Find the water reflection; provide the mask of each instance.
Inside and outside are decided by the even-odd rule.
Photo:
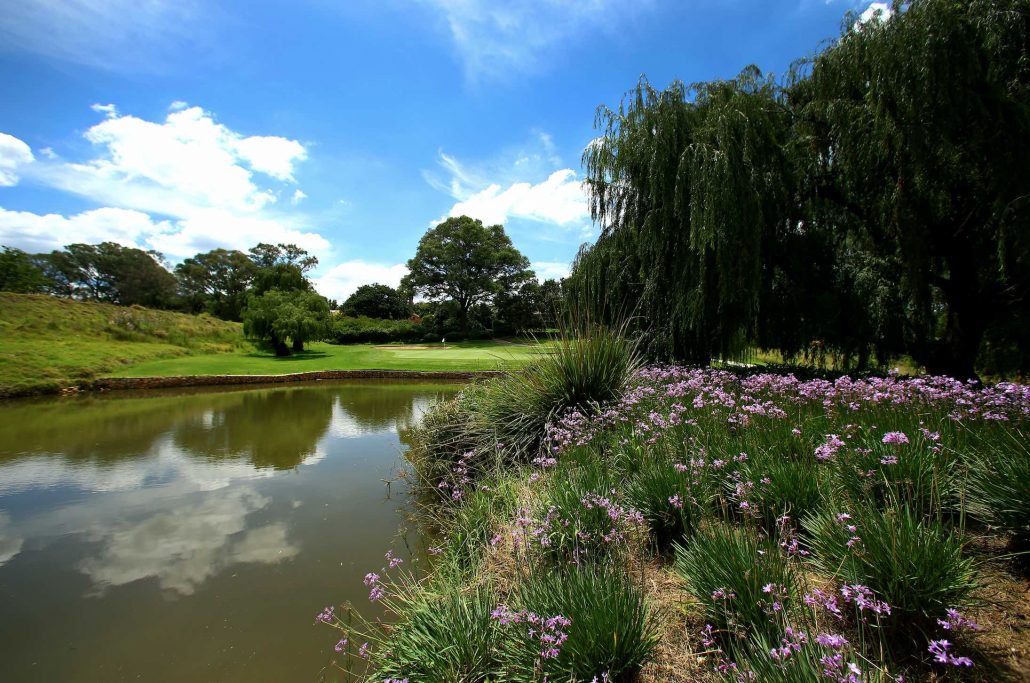
[[[148,516],[138,522],[116,523],[113,527],[92,529],[89,538],[102,544],[98,554],[87,558],[79,564],[79,569],[93,580],[96,594],[101,594],[108,588],[155,576],[161,588],[185,595],[193,593],[196,587],[209,577],[235,563],[275,563],[290,559],[299,553],[299,547],[289,541],[285,523],[278,522],[247,529],[245,518],[251,513],[266,507],[271,499],[257,493],[253,488],[240,487],[221,494],[204,497],[196,504],[182,510],[166,510]]]
[[[364,598],[363,573],[378,564],[398,527],[398,499],[385,500],[382,479],[399,460],[401,437],[436,400],[457,390],[453,386],[365,383],[218,391],[161,392],[131,397],[121,394],[16,402],[0,405],[0,596],[0,657],[5,658],[4,680],[116,680],[144,675],[161,680],[211,679],[288,680],[311,668],[303,677],[313,679],[324,658],[310,631],[310,617],[328,598]],[[197,640],[199,624],[231,625]],[[191,657],[169,664],[168,651],[191,651]],[[267,642],[243,658],[243,633],[247,642]],[[70,621],[45,618],[55,611],[80,615]],[[75,647],[53,651],[57,642],[75,642]],[[140,609],[152,615],[141,623]],[[157,675],[151,663],[163,662]]]

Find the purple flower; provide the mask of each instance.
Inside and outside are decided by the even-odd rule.
[[[347,638],[343,638],[334,646],[335,652],[341,652],[346,646],[348,642]]]
[[[902,432],[887,432],[882,439],[882,443],[887,444],[901,445],[908,444],[909,440],[906,434]]]

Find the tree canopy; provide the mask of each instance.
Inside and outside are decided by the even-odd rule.
[[[0,255],[0,291],[6,291],[18,293],[37,293],[45,291],[48,281],[46,277],[30,255],[18,249],[4,247]]]
[[[751,66],[733,80],[673,86],[659,92],[643,79],[615,111],[601,107],[596,121],[603,134],[583,154],[593,215],[603,226],[598,243],[581,251],[568,283],[571,294],[609,316],[636,315],[652,356],[706,362],[712,355],[733,356],[757,345],[799,354],[815,344],[831,348],[853,364],[864,365],[872,354],[909,353],[932,371],[970,377],[986,342],[1025,348],[1028,287],[1027,174],[1030,164],[1030,54],[1030,0],[974,1],[920,0],[896,4],[894,17],[860,24],[849,20],[841,39],[813,58],[799,62],[782,84]],[[1012,362],[1026,367],[1027,354]]]
[[[292,351],[302,351],[305,342],[321,338],[327,335],[330,323],[328,300],[312,291],[298,290],[288,291],[273,289],[258,295],[252,295],[243,313],[244,331],[248,336],[269,341],[278,356],[290,355],[291,348],[286,345],[287,340],[292,341]]]
[[[359,286],[342,305],[341,310],[347,316],[366,316],[371,318],[388,319],[401,319],[409,317],[412,311],[411,303],[407,297],[396,289],[385,285],[379,283]]]
[[[206,311],[222,319],[240,320],[246,301],[246,295],[258,272],[258,265],[243,252],[217,249],[186,259],[175,267],[175,274],[179,281],[179,289],[190,312]]]
[[[498,294],[516,292],[534,277],[527,258],[516,249],[501,225],[484,226],[482,221],[465,216],[449,218],[431,229],[420,240],[416,254],[407,264],[409,271],[401,285],[426,299],[438,301],[451,300],[458,308],[460,326],[467,326],[469,311],[477,304],[492,302]]]
[[[159,253],[127,247],[111,242],[99,244],[71,244],[64,248],[36,258],[48,281],[48,289],[55,294],[125,305],[140,305],[161,308],[168,307],[176,296],[177,280],[161,263],[162,257]]]

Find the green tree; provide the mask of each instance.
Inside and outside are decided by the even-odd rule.
[[[608,317],[632,315],[646,325],[645,347],[653,356],[705,363],[715,354],[732,356],[758,344],[797,355],[815,343],[863,366],[874,348],[881,359],[906,351],[932,371],[969,378],[987,339],[995,349],[1024,347],[1030,340],[1030,268],[1030,194],[1025,190],[1030,164],[1030,0],[918,0],[896,4],[893,18],[857,25],[849,18],[842,38],[814,58],[798,65],[782,86],[752,66],[735,79],[655,90],[643,80],[616,111],[600,108],[597,121],[603,134],[583,153],[593,217],[602,225],[601,238],[580,253],[567,284],[570,295]]]
[[[258,267],[251,258],[239,251],[230,251],[223,249],[216,249],[187,259],[175,267],[175,274],[179,282],[179,290],[186,304],[192,312],[206,311],[220,318],[239,321],[246,302],[247,291],[256,277]]]
[[[921,1],[896,4],[897,13],[886,22],[871,22],[847,33],[808,65],[810,73],[790,89],[800,143],[807,150],[806,181],[820,202],[813,208],[877,264],[895,264],[906,349],[931,371],[970,378],[987,333],[993,328],[1027,329],[1030,288],[1030,194],[1027,190],[1030,167],[1030,4],[1027,0]]]
[[[286,291],[273,289],[250,297],[243,313],[244,331],[250,337],[268,341],[278,356],[290,355],[291,350],[297,352],[303,351],[304,343],[324,337],[330,328],[329,306],[325,298],[312,291],[298,290]],[[292,347],[287,345],[287,341],[292,341]]]
[[[90,299],[124,305],[139,305],[161,308],[173,307],[177,301],[177,280],[162,264],[162,256],[158,252],[126,247],[109,241],[95,245],[74,244],[37,258],[51,284],[51,291],[61,296]]]
[[[469,312],[476,304],[493,302],[497,294],[517,292],[534,277],[527,258],[515,248],[501,225],[484,226],[482,221],[465,216],[448,219],[428,231],[420,241],[416,254],[407,264],[409,271],[402,283],[402,287],[427,299],[438,301],[451,300],[457,306],[459,327],[464,331],[468,328]]]
[[[0,291],[7,291],[19,293],[38,293],[46,290],[48,281],[43,272],[36,264],[30,255],[18,249],[4,246],[0,256]]]
[[[385,285],[379,283],[359,286],[343,304],[341,311],[347,316],[366,316],[371,318],[388,319],[403,319],[410,316],[412,309],[409,299],[396,289]]]

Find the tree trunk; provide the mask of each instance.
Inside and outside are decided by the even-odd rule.
[[[949,279],[937,278],[935,283],[940,289],[947,304],[945,327],[942,336],[931,343],[925,364],[930,374],[945,375],[962,380],[972,379],[979,380],[975,367],[981,344],[992,316],[992,309],[996,305],[995,294],[980,287],[974,253],[971,246],[957,240],[947,259],[949,271]]]
[[[303,344],[304,344],[303,340],[299,338],[294,338],[292,345],[292,352],[303,352],[304,348]]]
[[[272,343],[277,357],[285,357],[291,355],[291,352],[284,340],[273,337],[272,339]]]

